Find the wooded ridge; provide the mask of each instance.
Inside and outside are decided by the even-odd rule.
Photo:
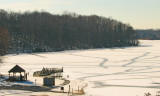
[[[31,11],[21,12],[8,12],[2,9],[0,11],[0,23],[1,29],[4,28],[7,30],[10,37],[7,44],[9,44],[9,49],[7,52],[5,49],[5,53],[37,52],[43,52],[67,50],[76,49],[100,48],[116,47],[127,46],[134,46],[138,45],[137,35],[135,30],[130,25],[114,20],[113,19],[95,15],[87,16],[83,15],[79,15],[74,13],[65,12],[64,14],[60,15],[56,14],[52,14],[44,11],[37,11],[29,12]],[[7,46],[1,42],[3,38],[1,37],[5,37],[9,35],[4,36],[2,31],[0,31],[0,47],[2,51],[2,46]]]

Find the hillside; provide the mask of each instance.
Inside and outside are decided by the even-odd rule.
[[[135,30],[137,31],[138,39],[142,39],[153,40],[160,40],[160,29],[155,30],[153,29],[148,29],[144,30]]]
[[[9,53],[33,52],[58,51],[76,49],[80,49],[101,48],[115,47],[130,46],[134,46],[138,45],[138,41],[136,37],[136,33],[134,29],[130,25],[117,21],[113,19],[95,15],[86,16],[84,15],[79,15],[75,13],[71,13],[67,12],[61,15],[57,14],[52,14],[48,12],[42,11],[36,11],[32,12],[28,11],[24,12],[8,12],[4,10],[0,10],[0,26],[1,26],[8,30],[9,34],[10,34]]]

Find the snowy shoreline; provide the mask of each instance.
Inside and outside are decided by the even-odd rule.
[[[25,84],[25,82],[8,82],[8,83],[4,81],[0,83],[0,88],[1,92],[0,90],[1,94],[0,95],[4,95],[6,96],[7,93],[14,91],[20,92],[20,91],[33,93],[35,94],[42,93],[42,92],[49,95],[50,96],[52,96],[54,93],[54,96],[60,96],[57,94],[61,94],[61,96],[68,96],[68,86],[75,86],[75,84],[78,84],[81,89],[79,90],[83,90],[86,86],[87,84],[81,81],[73,80],[70,81],[70,80],[62,79],[56,79],[56,82],[60,83],[55,85],[57,86],[50,87],[40,86],[40,85],[38,86]],[[69,94],[71,94],[75,93],[75,88],[74,91],[73,89],[71,93],[71,90]],[[61,90],[61,86],[63,86],[65,90],[63,91]],[[65,81],[69,81],[69,82],[70,83],[65,83]],[[28,96],[32,94],[26,94]],[[15,94],[15,96],[17,96],[17,94]],[[12,94],[13,96],[14,96],[14,94]],[[24,84],[21,84],[22,83]]]

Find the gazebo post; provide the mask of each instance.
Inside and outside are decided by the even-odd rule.
[[[26,80],[25,73],[24,71],[24,80]]]
[[[10,71],[9,73],[9,80],[10,78]]]
[[[21,72],[19,72],[20,74],[20,80],[22,83],[23,78],[22,80],[22,76]]]

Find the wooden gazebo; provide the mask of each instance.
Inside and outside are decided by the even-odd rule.
[[[9,72],[8,70],[9,74],[9,79],[13,78],[16,79],[16,73],[20,73],[20,78],[22,82],[22,77],[24,77],[23,81],[24,80],[27,79],[25,77],[26,73],[25,75],[25,70],[18,65],[15,65]],[[24,71],[24,76],[22,76],[22,74]],[[11,76],[11,73],[13,73],[13,76]]]

